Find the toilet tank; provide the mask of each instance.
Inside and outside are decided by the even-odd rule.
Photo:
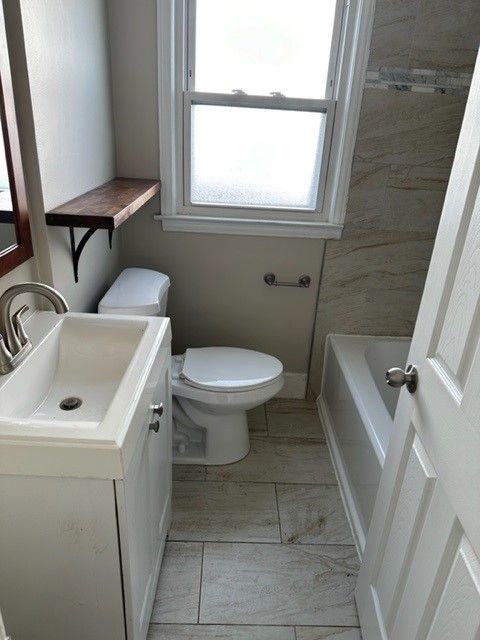
[[[98,314],[122,314],[129,315],[162,316],[166,315],[168,292],[170,281],[167,275],[153,270],[137,268],[129,268],[122,271],[101,300],[98,306]]]

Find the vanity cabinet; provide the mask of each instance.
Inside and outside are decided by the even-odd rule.
[[[131,451],[125,459],[125,469],[115,477],[66,477],[42,475],[0,475],[0,606],[7,631],[14,640],[144,640],[147,634],[164,547],[171,516],[171,479],[172,457],[170,355],[170,334],[166,333],[134,405],[128,431],[122,435],[123,446]],[[94,452],[112,445],[86,443]],[[58,455],[62,456],[62,446],[58,443]]]
[[[171,475],[172,461],[171,412],[170,403],[165,400],[171,397],[170,369],[164,366],[160,374],[158,386],[154,394],[152,404],[159,408],[158,412],[149,411],[142,437],[142,441],[137,448],[125,478],[115,482],[115,493],[119,519],[120,547],[124,579],[129,586],[125,594],[127,638],[137,639],[146,638],[167,532],[171,517]]]

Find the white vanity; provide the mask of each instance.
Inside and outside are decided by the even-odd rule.
[[[170,320],[156,317],[104,316],[71,313],[61,316],[48,312],[37,312],[25,323],[35,348],[13,372],[0,377],[0,606],[8,632],[16,640],[138,640],[146,638],[170,518],[171,500],[171,441]]]

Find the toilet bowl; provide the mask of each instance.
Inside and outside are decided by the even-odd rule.
[[[246,411],[262,404],[278,393],[283,385],[283,365],[276,357],[252,350],[229,347],[188,348],[184,354],[172,356],[173,430],[173,457],[176,464],[197,464],[216,465],[232,463],[246,456],[249,450],[249,437]],[[98,313],[165,316],[170,282],[168,276],[148,269],[130,268],[123,271],[99,303]]]

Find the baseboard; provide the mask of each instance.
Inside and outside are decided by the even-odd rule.
[[[320,419],[324,428],[328,447],[330,452],[336,476],[339,484],[340,492],[352,533],[359,558],[362,560],[366,539],[358,512],[356,507],[354,498],[351,492],[342,457],[337,441],[327,406],[321,395],[317,399],[317,405]]]
[[[285,380],[283,388],[278,392],[276,397],[288,399],[304,399],[306,395],[307,381],[307,373],[294,373],[284,372],[284,380]]]

